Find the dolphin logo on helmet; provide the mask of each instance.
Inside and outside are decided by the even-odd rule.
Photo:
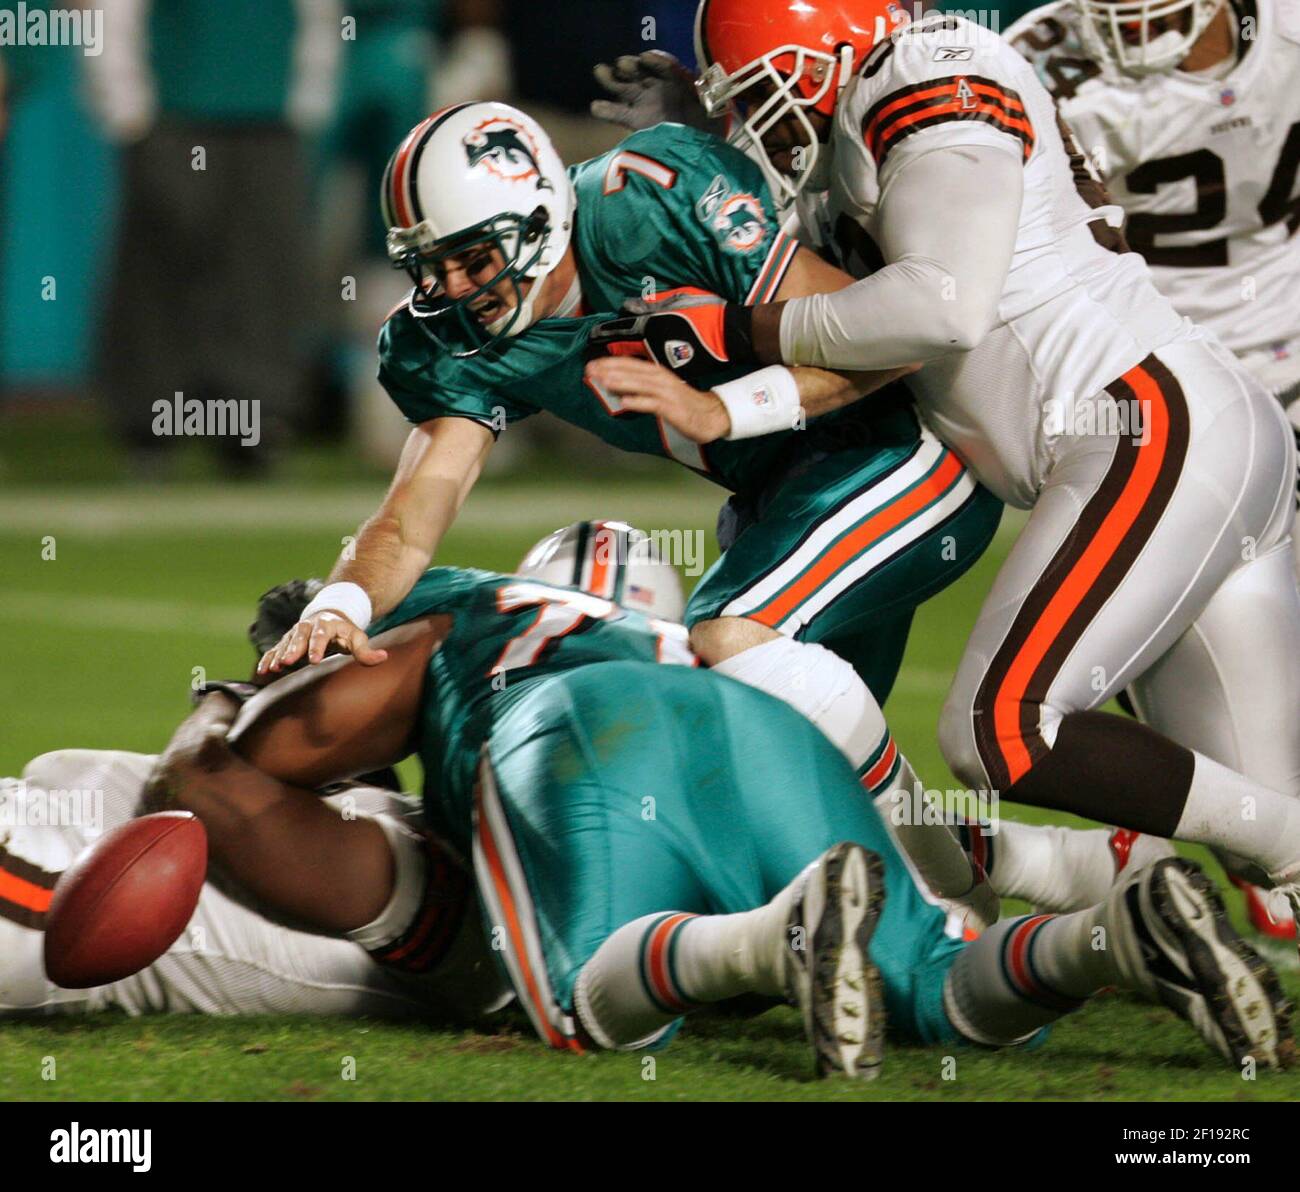
[[[421,330],[442,350],[458,357],[472,356],[528,329],[536,320],[535,306],[544,281],[565,256],[571,241],[576,198],[571,179],[549,139],[538,123],[520,110],[495,101],[456,104],[430,115],[404,138],[388,164],[381,189],[381,210],[388,230],[387,251],[393,266],[404,269],[415,284],[406,304]],[[495,275],[458,299],[449,298],[439,277],[446,261],[480,247],[491,251],[490,261],[501,261]],[[489,323],[474,314],[489,293],[503,310]]]
[[[486,121],[463,138],[469,165],[474,167],[482,163],[499,177],[518,182],[536,178],[539,188],[550,188],[550,182],[542,176],[536,153],[528,143],[526,130],[513,121],[496,119]]]

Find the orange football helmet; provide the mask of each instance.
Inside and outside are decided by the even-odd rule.
[[[781,198],[794,199],[813,176],[821,146],[807,115],[809,109],[830,117],[846,84],[876,44],[911,20],[901,0],[701,0],[696,19],[696,50],[700,76],[697,86],[703,105],[711,118],[730,114],[736,119],[731,139],[752,144],[766,166],[769,179]],[[797,119],[809,144],[793,177],[786,177],[776,169],[763,146],[763,136],[792,113]],[[762,88],[751,102],[740,98],[753,88]]]

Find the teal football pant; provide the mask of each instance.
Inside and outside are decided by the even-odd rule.
[[[781,484],[770,502],[706,574],[690,597],[685,618],[688,625],[722,616],[744,616],[797,639],[822,644],[851,663],[882,706],[897,676],[915,608],[958,578],[978,559],[994,536],[1001,514],[1001,502],[976,482],[959,458],[922,425],[910,408],[877,425],[871,443],[822,456]]]
[[[519,997],[542,1038],[554,1047],[576,1049],[572,997],[579,971],[617,927],[663,910],[718,915],[754,909],[771,900],[809,863],[838,841],[853,840],[878,853],[886,865],[886,900],[870,951],[885,980],[887,1018],[894,1035],[928,1043],[956,1038],[942,1006],[944,979],[964,944],[945,934],[946,915],[919,890],[847,762],[813,725],[773,696],[706,671],[633,662],[591,664],[541,681],[498,719],[485,746],[474,803],[473,861],[489,932]]]

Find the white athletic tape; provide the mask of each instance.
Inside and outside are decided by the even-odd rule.
[[[339,582],[326,585],[320,592],[304,609],[300,617],[301,622],[320,612],[331,611],[343,614],[359,629],[366,630],[372,618],[372,603],[364,589],[352,582]]]

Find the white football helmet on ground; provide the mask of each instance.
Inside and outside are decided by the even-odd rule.
[[[577,588],[657,619],[679,623],[685,612],[685,600],[677,570],[662,558],[653,537],[620,521],[580,521],[546,536],[529,550],[516,573],[551,584]]]
[[[406,270],[415,284],[409,308],[438,345],[459,356],[472,355],[506,337],[521,334],[535,321],[534,306],[543,281],[563,257],[571,240],[576,199],[574,189],[559,155],[538,122],[517,109],[497,101],[458,104],[430,115],[410,132],[390,159],[381,188],[381,209],[388,230],[387,251],[393,265]],[[447,298],[438,276],[438,262],[480,245],[500,250],[503,267],[469,294],[455,300]],[[494,321],[484,325],[470,309],[503,281],[513,286],[514,304]]]

